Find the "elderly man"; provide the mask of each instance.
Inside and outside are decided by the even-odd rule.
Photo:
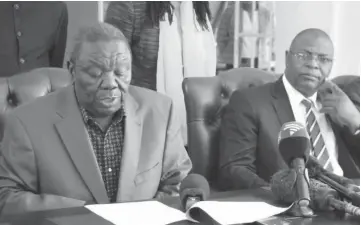
[[[325,168],[339,175],[343,175],[352,178],[359,178],[360,136],[359,137],[360,118],[359,111],[346,94],[330,81],[326,81],[332,68],[334,51],[332,41],[326,33],[318,29],[308,29],[299,33],[293,41],[286,58],[286,68],[284,74],[278,81],[254,88],[235,92],[232,96],[223,118],[221,129],[219,183],[222,189],[232,189],[255,188],[262,186],[267,186],[271,176],[279,170],[287,167],[278,150],[278,134],[283,124],[292,121],[296,121],[304,124],[310,135],[314,155]],[[327,86],[328,92],[320,91],[322,86]]]
[[[73,84],[57,92],[15,109],[6,120],[0,164],[0,207],[2,215],[6,214],[80,206],[90,204],[142,200],[177,195],[180,183],[191,169],[191,162],[183,145],[178,121],[172,109],[172,103],[169,98],[153,91],[129,85],[131,78],[131,53],[126,39],[120,31],[111,25],[102,23],[81,29],[73,52],[69,69],[74,78]]]

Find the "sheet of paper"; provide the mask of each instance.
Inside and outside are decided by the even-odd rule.
[[[114,224],[117,225],[131,224],[132,225],[164,225],[183,220],[188,220],[185,214],[179,210],[169,207],[162,203],[155,201],[145,201],[143,202],[120,203],[108,204],[104,204],[92,205],[84,206],[94,213]]]
[[[291,206],[285,208],[279,207],[274,206],[264,202],[230,202],[208,201],[203,201],[195,203],[191,208],[186,214],[189,220],[196,222],[191,218],[190,214],[190,210],[196,207],[201,209],[221,225],[237,224],[244,223],[250,223],[276,215],[284,212],[288,210]]]

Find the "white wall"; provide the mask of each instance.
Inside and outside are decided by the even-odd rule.
[[[304,2],[296,1],[294,2],[276,2],[276,39],[275,43],[276,47],[276,72],[280,73],[284,71],[285,65],[285,52],[289,47],[293,38],[294,38],[297,33],[304,29],[309,28],[320,28],[332,36],[330,37],[334,39],[332,22],[333,18],[333,2]]]
[[[338,76],[336,75],[349,74],[360,75],[360,2],[337,2],[337,10],[338,14],[337,19],[335,22],[335,26],[337,27],[337,37],[335,45],[336,58],[333,70],[333,75]]]

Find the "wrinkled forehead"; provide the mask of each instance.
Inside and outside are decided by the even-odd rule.
[[[98,42],[84,42],[82,45],[81,50],[79,54],[78,60],[83,64],[95,64],[108,65],[112,65],[120,63],[127,63],[131,61],[131,56],[130,51],[126,43],[122,41],[110,41],[108,42],[100,41]]]
[[[320,55],[328,56],[329,57],[333,57],[334,51],[333,43],[332,42],[329,38],[323,37],[321,36],[317,37],[310,35],[306,35],[302,37],[301,37],[296,40],[295,41],[291,47],[290,50],[296,52],[308,52]]]

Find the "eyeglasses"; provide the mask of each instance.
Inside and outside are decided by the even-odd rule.
[[[299,60],[304,61],[308,61],[312,60],[314,56],[315,56],[318,63],[323,64],[329,64],[333,62],[334,60],[334,59],[326,57],[326,56],[314,54],[315,53],[305,52],[296,52],[288,51],[293,55]]]

